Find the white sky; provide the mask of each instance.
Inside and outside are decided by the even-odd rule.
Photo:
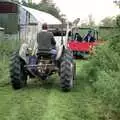
[[[92,14],[93,17],[97,24],[98,22],[99,24],[100,20],[101,20],[107,16],[115,16],[115,15],[120,13],[120,9],[118,9],[118,8],[113,2],[113,0],[53,0],[53,1],[56,5],[56,6],[60,8],[61,12],[67,16],[68,20],[72,21],[77,18],[79,17],[81,20],[82,23],[83,21],[88,19],[88,15],[91,14]],[[32,0],[33,2],[37,2],[37,3],[41,0]]]

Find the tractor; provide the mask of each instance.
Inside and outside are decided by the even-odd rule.
[[[14,89],[19,89],[25,87],[27,84],[28,78],[32,79],[33,78],[37,78],[43,81],[48,81],[50,76],[55,74],[57,73],[59,77],[60,81],[60,86],[61,90],[66,91],[70,91],[73,87],[74,82],[75,78],[76,67],[75,62],[73,58],[73,52],[68,49],[67,44],[65,44],[68,39],[66,36],[67,32],[59,31],[59,32],[54,30],[54,31],[52,30],[53,33],[56,41],[56,49],[57,53],[56,56],[55,61],[53,61],[51,56],[55,53],[51,53],[49,49],[43,48],[45,49],[38,49],[35,45],[33,49],[28,46],[30,45],[26,43],[22,43],[17,51],[14,51],[11,57],[10,68],[10,72],[11,84]],[[58,41],[59,38],[59,43]]]
[[[88,56],[92,53],[94,52],[92,51],[95,46],[99,44],[98,35],[98,31],[94,29],[90,28],[80,28],[76,27],[78,28],[72,28],[71,32],[68,43],[68,48],[73,51],[73,54],[75,58],[88,58]],[[87,34],[86,30],[91,32],[92,37],[93,35],[92,39],[88,40],[86,38],[86,34]],[[75,36],[78,35],[78,38]]]

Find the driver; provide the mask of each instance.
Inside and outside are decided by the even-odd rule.
[[[95,37],[92,35],[92,31],[90,30],[89,29],[88,33],[84,38],[85,41],[88,42],[94,42],[95,41]]]
[[[45,22],[42,26],[42,31],[39,32],[37,36],[37,40],[38,46],[39,49],[43,49],[44,51],[44,49],[48,50],[52,48],[55,48],[56,43],[54,38],[53,33],[48,31],[48,26]]]
[[[56,52],[56,42],[54,38],[53,33],[48,31],[48,26],[45,22],[42,26],[42,31],[39,32],[37,36],[38,50],[39,52],[39,50],[48,51],[53,55],[53,56],[55,60]]]

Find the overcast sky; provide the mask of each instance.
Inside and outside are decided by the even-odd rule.
[[[57,6],[59,7],[62,13],[66,14],[66,15],[68,19],[68,20],[72,21],[76,18],[79,17],[81,20],[81,22],[88,19],[88,15],[91,14],[92,14],[94,19],[97,22],[95,23],[99,23],[100,20],[107,16],[115,16],[115,15],[120,13],[120,11],[113,2],[113,0],[53,0],[53,1],[56,5]],[[34,2],[38,2],[41,0],[31,0]]]

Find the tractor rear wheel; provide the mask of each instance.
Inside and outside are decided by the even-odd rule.
[[[63,54],[62,58],[61,59],[60,73],[60,77],[61,87],[63,91],[70,91],[73,86],[74,72],[74,71],[73,56],[71,52],[66,50]]]
[[[73,80],[76,80],[76,64],[77,63],[73,62]]]
[[[15,89],[19,89],[24,87],[27,83],[27,72],[26,72],[24,67],[25,63],[20,57],[18,52],[14,52],[11,57],[10,70],[10,75],[12,87]]]

